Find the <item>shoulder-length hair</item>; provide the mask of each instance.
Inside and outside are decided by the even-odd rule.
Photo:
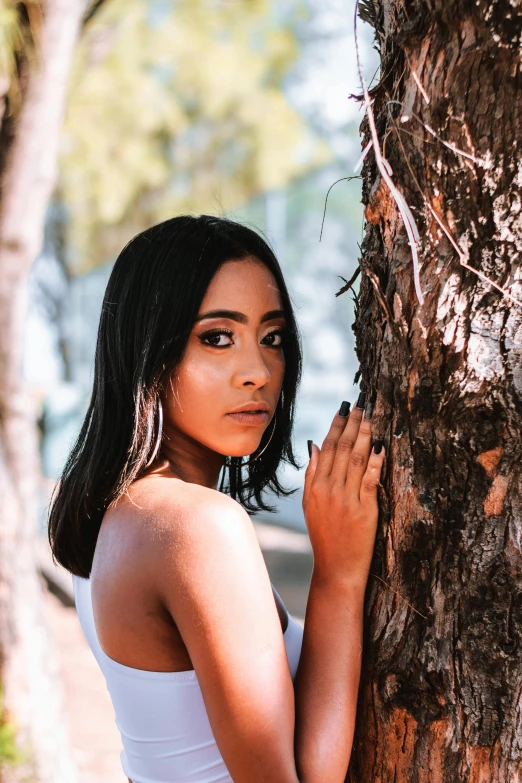
[[[249,228],[227,219],[203,215],[175,217],[152,227],[134,237],[118,256],[106,288],[99,324],[94,366],[94,379],[91,399],[81,430],[69,456],[51,502],[49,514],[48,535],[54,558],[70,572],[82,577],[90,576],[96,543],[104,513],[140,476],[157,453],[159,442],[155,432],[162,385],[179,364],[202,301],[213,276],[224,262],[254,256],[267,266],[276,280],[281,296],[288,329],[283,342],[285,369],[282,390],[276,411],[275,428],[268,427],[261,440],[260,449],[267,448],[254,460],[243,466],[241,457],[227,457],[221,487],[250,511],[275,510],[262,499],[262,490],[271,489],[278,496],[292,494],[279,483],[277,469],[282,461],[298,467],[291,443],[296,394],[301,374],[301,351],[298,329],[280,266],[272,250],[262,237]]]

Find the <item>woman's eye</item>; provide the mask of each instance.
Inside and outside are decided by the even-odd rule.
[[[265,336],[262,342],[268,341],[268,345],[271,347],[280,347],[282,344],[283,335],[281,331],[274,331]]]
[[[231,338],[232,336],[232,332],[225,330],[213,330],[205,333],[199,336],[200,341],[205,344],[220,348],[225,347],[232,344]]]

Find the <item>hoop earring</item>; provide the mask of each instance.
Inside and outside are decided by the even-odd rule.
[[[160,446],[162,437],[163,419],[163,410],[160,398],[158,400],[158,421],[159,419],[158,433],[154,447],[151,457],[145,466],[145,469],[149,467],[152,463],[156,457]]]
[[[245,466],[258,459],[264,452],[268,446],[271,441],[275,431],[276,425],[276,413],[274,413],[274,422],[271,434],[267,442],[261,451],[254,457],[248,460],[244,463],[241,463],[241,467]]]

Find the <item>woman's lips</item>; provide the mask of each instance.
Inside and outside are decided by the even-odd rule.
[[[229,413],[227,415],[239,423],[244,424],[258,426],[267,424],[269,420],[269,413],[266,411],[242,411],[244,412]]]

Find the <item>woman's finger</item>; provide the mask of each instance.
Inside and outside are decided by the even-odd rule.
[[[360,500],[363,505],[373,504],[377,504],[377,487],[379,486],[385,455],[385,450],[383,446],[382,440],[375,440],[369,459],[367,467],[361,482],[360,493]]]
[[[331,472],[331,476],[335,483],[343,487],[346,481],[350,455],[356,443],[363,414],[363,408],[356,406],[351,412],[347,423],[338,441],[334,461]]]
[[[311,453],[309,462],[305,474],[303,497],[302,505],[304,510],[307,504],[310,491],[310,487],[317,468],[319,453],[319,449],[315,444],[311,443]]]
[[[330,474],[335,456],[338,441],[346,425],[350,404],[344,400],[339,410],[335,415],[329,430],[322,444],[319,456],[316,473],[316,478],[325,478]]]
[[[357,439],[349,457],[348,463],[346,484],[348,492],[353,500],[359,500],[362,479],[366,471],[371,448],[371,427],[370,422],[364,415],[360,424]]]

